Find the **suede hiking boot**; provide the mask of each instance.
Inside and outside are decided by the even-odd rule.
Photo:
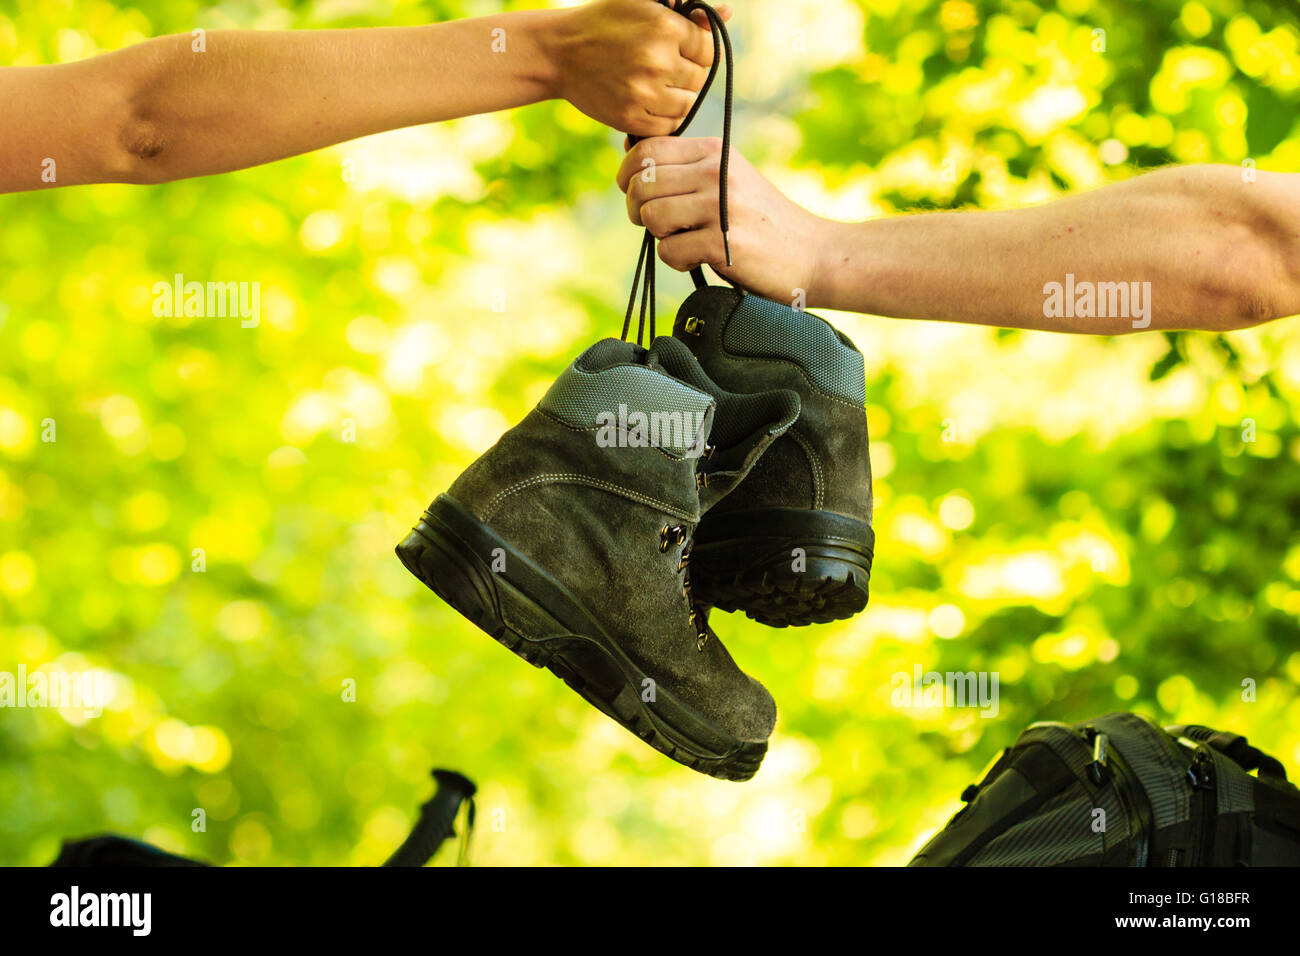
[[[702,510],[733,488],[799,413],[799,396],[789,391],[715,397],[672,376],[661,359],[707,382],[688,350],[667,336],[647,349],[611,338],[595,344],[563,372],[535,409],[473,464],[435,501],[396,551],[407,568],[461,614],[529,663],[549,669],[598,709],[668,756],[698,771],[725,779],[747,780],[757,772],[775,722],[775,704],[765,688],[741,671],[707,626],[706,610],[692,595],[690,540]]]
[[[798,422],[778,439],[735,490],[705,515],[697,529],[692,570],[695,591],[702,600],[725,611],[742,610],[752,619],[771,626],[807,625],[851,617],[866,607],[874,541],[863,356],[847,337],[818,316],[727,287],[705,286],[688,297],[678,312],[673,334],[688,345],[710,378],[723,388],[742,393],[788,387],[800,395],[802,412]]]

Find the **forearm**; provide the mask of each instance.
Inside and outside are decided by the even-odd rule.
[[[0,134],[0,192],[99,182],[159,182],[244,168],[381,131],[527,104],[555,95],[556,70],[549,46],[562,40],[568,11],[526,11],[418,27],[304,31],[212,31],[200,39],[184,34],[161,37],[116,52],[69,64],[0,70],[0,99],[6,103]]]
[[[1238,167],[1197,166],[1164,170],[1041,206],[1013,211],[936,213],[888,218],[860,224],[825,223],[809,305],[900,317],[936,319],[1032,329],[1110,334],[1143,329],[1231,329],[1300,312],[1300,205],[1294,176],[1259,173],[1256,182],[1244,183]],[[1125,283],[1132,294],[1126,314],[1111,314],[1117,301],[1101,283]],[[1102,289],[1089,310],[1085,282]]]
[[[532,11],[417,27],[306,31],[217,31],[206,35],[204,52],[195,52],[190,35],[163,37],[89,62],[92,79],[121,87],[124,96],[111,127],[118,138],[105,144],[102,169],[86,170],[87,181],[155,182],[244,168],[377,132],[536,102],[548,96],[552,81],[538,35],[550,12]],[[505,50],[494,53],[494,30],[500,29]]]

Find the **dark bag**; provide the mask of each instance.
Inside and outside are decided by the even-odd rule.
[[[961,794],[966,805],[912,859],[909,866],[1300,866],[1300,790],[1288,782],[1281,762],[1250,745],[1244,736],[1189,724],[1163,728],[1139,714],[1115,713],[1075,725],[1047,721],[1032,725],[1001,755],[980,783]]]
[[[472,781],[455,771],[435,769],[432,773],[436,786],[434,795],[422,805],[414,828],[404,842],[382,866],[389,867],[422,867],[435,855],[442,844],[455,833],[455,822],[464,803],[467,811],[459,858],[460,865],[466,865],[469,839],[475,820],[474,796],[477,788]],[[52,867],[131,868],[179,867],[209,867],[207,863],[167,852],[143,842],[113,834],[106,834],[75,841],[65,841]]]

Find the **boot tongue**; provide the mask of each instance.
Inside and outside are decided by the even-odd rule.
[[[601,371],[618,365],[637,364],[647,364],[647,350],[633,343],[613,338],[608,338],[595,343],[577,358],[574,364],[583,371],[592,372]]]
[[[648,352],[650,362],[658,365],[670,374],[698,388],[701,381],[707,383],[710,388],[700,389],[713,394],[719,387],[710,380],[689,348],[682,341],[670,336],[660,336],[653,341]]]
[[[730,392],[712,380],[687,345],[673,337],[665,336],[655,339],[649,350],[649,363],[660,367],[668,374],[713,397],[718,406],[710,442],[721,450],[745,441],[757,429],[774,435],[782,434],[798,417],[801,408],[798,394],[786,388],[745,394]]]
[[[733,393],[724,389],[711,379],[685,344],[673,337],[660,337],[651,344],[648,357],[651,364],[661,366],[666,373],[715,398],[716,410],[708,440],[715,449],[711,456],[699,464],[701,508],[706,508],[722,498],[743,479],[764,451],[797,420],[802,406],[798,394],[786,388],[748,394]]]

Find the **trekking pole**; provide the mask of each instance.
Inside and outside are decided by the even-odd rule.
[[[469,804],[458,864],[466,865],[469,838],[473,828],[475,812],[473,797],[476,791],[476,785],[461,773],[437,768],[431,772],[437,786],[434,795],[421,807],[420,816],[408,837],[382,866],[387,867],[422,867],[432,858],[447,838],[453,835],[455,821],[463,804]]]

